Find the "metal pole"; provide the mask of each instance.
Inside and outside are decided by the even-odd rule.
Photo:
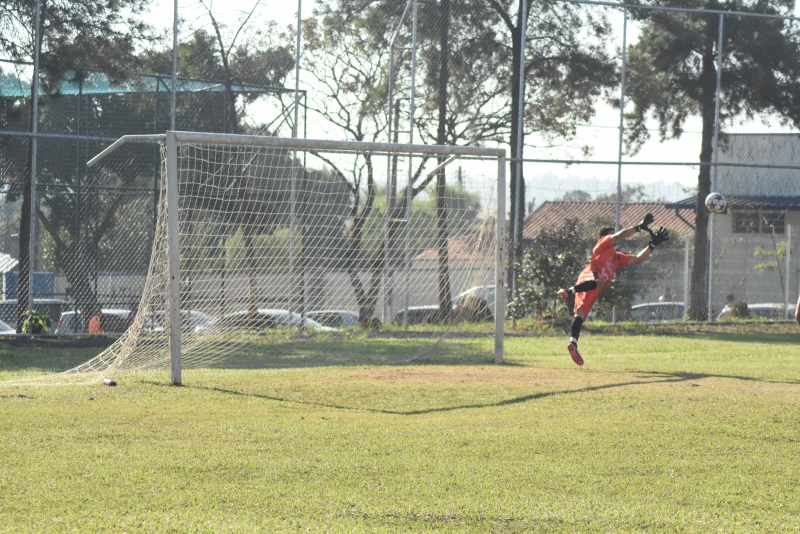
[[[178,59],[178,23],[179,19],[178,0],[174,0],[173,40],[172,76],[171,99],[170,129],[174,131],[176,128],[176,116],[177,94],[177,81]]]
[[[294,272],[295,266],[296,230],[296,215],[297,185],[296,150],[292,153],[291,176],[290,206],[289,249],[289,291],[288,310],[290,314],[294,312],[295,286]],[[297,15],[296,42],[295,69],[294,112],[294,118],[292,130],[292,137],[297,139],[299,116],[299,97],[300,63],[302,0],[298,0]]]
[[[38,140],[36,136],[38,132],[38,108],[39,86],[39,63],[41,48],[41,30],[40,26],[41,10],[41,1],[36,0],[35,27],[34,68],[32,84],[32,134],[34,135],[31,139],[31,180],[30,199],[31,205],[28,262],[28,310],[34,310],[35,270],[35,241],[36,219],[36,199]]]
[[[391,320],[391,312],[388,295],[390,290],[388,285],[389,261],[389,212],[391,196],[396,185],[391,183],[393,154],[389,153],[387,157],[387,172],[386,205],[384,220],[384,249],[383,290],[384,299],[383,306],[384,323]],[[392,143],[394,131],[392,127],[394,116],[393,112],[394,90],[394,58],[395,42],[398,37],[404,21],[413,0],[409,0],[407,3],[390,43],[390,63],[388,85],[387,137],[387,142]],[[395,206],[391,206],[393,211]]]
[[[171,370],[171,381],[173,385],[181,385],[181,331],[180,300],[179,225],[179,198],[177,152],[177,142],[174,132],[169,131],[166,138],[167,156],[167,244],[169,283],[168,304],[169,314],[169,343]]]
[[[496,256],[495,271],[495,330],[494,363],[504,363],[504,326],[506,307],[506,293],[505,289],[506,279],[505,269],[506,265],[505,250],[506,243],[505,234],[505,198],[506,176],[506,155],[501,155],[498,160],[497,206],[496,217],[496,235],[495,252]]]
[[[618,168],[617,191],[615,207],[615,232],[621,231],[621,211],[622,185],[622,162],[623,150],[624,128],[624,115],[626,79],[627,45],[627,33],[628,11],[625,7],[623,11],[624,15],[622,53],[621,81],[620,92],[619,142],[618,143]]]
[[[619,232],[621,228],[622,173],[623,139],[624,141],[624,109],[625,103],[624,99],[626,84],[627,41],[627,33],[628,11],[626,7],[622,10],[624,15],[623,28],[622,53],[621,80],[620,91],[620,111],[619,130],[618,153],[618,165],[617,192],[615,202],[615,231]],[[612,309],[612,324],[617,324],[617,314],[616,305]]]
[[[522,167],[523,135],[524,97],[525,71],[525,55],[527,24],[527,0],[521,0],[520,43],[520,51],[518,97],[519,102],[517,111],[518,115],[516,152],[515,173],[515,185],[516,211],[512,216],[514,221],[513,248],[514,259],[517,259],[521,244],[519,241],[521,220],[520,216],[524,209],[524,203],[522,197]],[[516,274],[514,269],[511,282],[513,296],[517,296]]]
[[[790,224],[786,224],[786,248],[785,271],[786,274],[784,284],[784,301],[785,319],[789,319],[789,296],[790,278],[791,272],[790,268],[791,262],[791,232],[792,228]]]
[[[389,315],[391,312],[388,308],[388,282],[389,260],[389,226],[391,190],[392,162],[392,154],[387,154],[387,161],[386,190],[386,198],[384,218],[384,247],[383,251],[384,263],[382,282],[383,306],[383,321],[387,323],[390,319]],[[394,43],[390,44],[390,57],[388,87],[387,140],[388,144],[392,142],[392,133],[393,108],[392,104],[394,96]]]
[[[717,181],[718,169],[717,165],[719,152],[719,133],[720,127],[719,123],[721,99],[722,46],[723,34],[723,25],[724,15],[720,14],[719,19],[717,53],[717,68],[715,102],[715,117],[714,136],[713,157],[714,161],[713,176],[711,187],[712,191],[715,191],[717,187]],[[707,298],[708,318],[709,322],[713,321],[712,297],[713,271],[713,254],[715,219],[715,214],[711,213],[710,216],[709,233],[708,268],[708,294]]]
[[[404,259],[405,277],[404,283],[405,290],[404,325],[407,330],[408,327],[408,312],[410,296],[410,269],[411,265],[410,258],[411,224],[412,208],[411,210],[413,187],[413,156],[409,154],[408,161],[408,171],[406,215],[405,255]],[[411,94],[409,112],[409,144],[413,144],[414,140],[414,128],[416,85],[417,53],[418,0],[413,0],[412,35],[412,63]]]
[[[684,308],[684,320],[688,319],[689,286],[690,277],[689,279],[689,244],[690,234],[687,234],[684,238],[684,278],[683,282],[684,288],[683,296]]]

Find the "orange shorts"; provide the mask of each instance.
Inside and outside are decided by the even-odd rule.
[[[576,293],[574,303],[574,314],[578,314],[579,311],[583,311],[584,315],[587,317],[597,299],[602,292],[602,289],[595,289],[586,292]],[[579,275],[578,283],[597,279],[593,273],[587,273]]]

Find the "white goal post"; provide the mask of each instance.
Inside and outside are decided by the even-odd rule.
[[[242,153],[248,150],[251,158],[272,157],[270,151],[281,151],[282,162],[291,161],[291,169],[283,162],[286,177],[290,176],[291,190],[286,190],[282,199],[288,198],[289,205],[286,220],[290,221],[288,231],[288,257],[289,285],[294,284],[294,266],[298,236],[294,229],[296,213],[296,201],[298,193],[297,177],[300,159],[298,153],[315,156],[325,162],[326,168],[336,166],[335,157],[343,154],[352,158],[366,155],[387,157],[391,169],[393,157],[397,168],[397,158],[403,158],[409,169],[408,185],[393,184],[399,194],[408,194],[405,237],[407,243],[412,233],[410,226],[412,191],[417,192],[411,177],[412,160],[416,164],[425,184],[420,190],[430,185],[435,174],[444,172],[444,167],[457,158],[487,162],[496,161],[496,176],[494,170],[490,171],[493,213],[491,221],[494,226],[485,233],[492,233],[493,253],[494,315],[494,363],[503,363],[504,324],[506,305],[506,256],[507,248],[505,222],[506,150],[497,148],[355,142],[192,132],[169,131],[163,136],[127,136],[117,141],[87,163],[92,167],[124,143],[142,138],[157,139],[162,142],[165,174],[166,209],[162,209],[159,216],[166,218],[166,224],[160,223],[166,234],[166,267],[168,282],[160,291],[167,292],[162,301],[167,307],[169,357],[172,384],[181,384],[182,360],[182,297],[182,262],[191,263],[180,256],[180,246],[188,246],[181,242],[181,232],[186,224],[181,218],[181,212],[192,200],[185,197],[187,189],[211,187],[208,183],[217,178],[216,170],[208,170],[201,161],[190,168],[180,159],[195,157],[199,162],[201,157],[188,155],[204,149],[215,158],[219,154]],[[434,227],[435,216],[429,216],[433,222],[428,223],[432,228],[428,242],[450,245],[447,221],[437,235]],[[238,167],[227,160],[224,164],[230,169],[245,174],[237,160]],[[382,216],[386,219],[390,217],[388,200]],[[406,284],[408,284],[408,248],[406,244]],[[423,168],[429,158],[438,164],[433,167]],[[430,204],[430,211],[440,208],[435,198]],[[271,173],[273,169],[264,164],[262,173]],[[406,292],[405,315],[408,319],[408,297]],[[367,202],[376,202],[377,195],[373,194]],[[226,204],[224,208],[214,208],[219,210],[228,209],[236,204]],[[373,167],[369,168],[369,180],[373,180]],[[248,170],[246,180],[253,180],[252,172]],[[151,278],[156,261],[151,259]],[[387,170],[387,192],[391,172]],[[386,277],[387,263],[380,276]],[[461,185],[461,169],[459,168],[459,188]],[[255,213],[249,217],[260,217],[261,213]],[[359,182],[350,189],[357,191]],[[374,193],[377,189],[372,185],[370,191]],[[250,206],[264,206],[253,202]],[[227,239],[241,239],[239,235]],[[194,180],[193,184],[185,185],[190,180]],[[208,178],[203,178],[203,173],[208,173]],[[321,174],[328,171],[313,171]],[[359,202],[358,198],[355,202],[357,209]],[[197,205],[203,204],[195,199]],[[199,175],[187,178],[191,174]],[[262,253],[268,259],[268,253]]]

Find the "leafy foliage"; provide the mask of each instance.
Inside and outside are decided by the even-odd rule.
[[[731,310],[731,316],[735,318],[747,318],[751,316],[751,313],[748,306],[746,302],[742,301],[737,301],[733,306]]]
[[[48,316],[40,313],[41,312],[28,310],[26,313],[26,317],[22,323],[21,333],[26,334],[46,334],[49,330],[50,321]]]

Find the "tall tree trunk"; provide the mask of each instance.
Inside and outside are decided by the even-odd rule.
[[[708,212],[705,206],[705,198],[710,193],[711,183],[711,165],[701,165],[698,178],[698,190],[696,204],[695,236],[694,241],[695,245],[693,262],[691,274],[691,290],[688,314],[691,319],[701,321],[707,320],[708,313],[707,300],[709,265]],[[702,128],[702,141],[700,159],[701,163],[711,163],[713,153],[713,138],[715,122],[716,75],[713,44],[709,44],[703,58],[703,98],[701,98]]]
[[[29,138],[27,161],[27,165],[23,187],[23,200],[21,210],[19,237],[19,253],[16,322],[16,329],[18,333],[22,333],[22,324],[27,315],[29,295],[32,290],[29,283],[31,269],[36,268],[29,263],[30,253],[31,219],[33,206],[32,199],[32,182],[33,138]],[[34,94],[34,84],[31,84],[31,108],[29,126],[29,131],[33,132],[34,121],[33,110],[33,100],[39,96]]]
[[[440,320],[449,320],[452,308],[449,275],[448,236],[445,168],[439,171],[437,176],[436,201],[438,257],[438,298]],[[449,75],[449,36],[450,14],[450,0],[440,0],[439,9],[441,31],[440,36],[440,69],[438,83],[438,115],[437,144],[442,145],[447,144],[447,106]],[[438,156],[439,164],[445,160],[445,156]]]

